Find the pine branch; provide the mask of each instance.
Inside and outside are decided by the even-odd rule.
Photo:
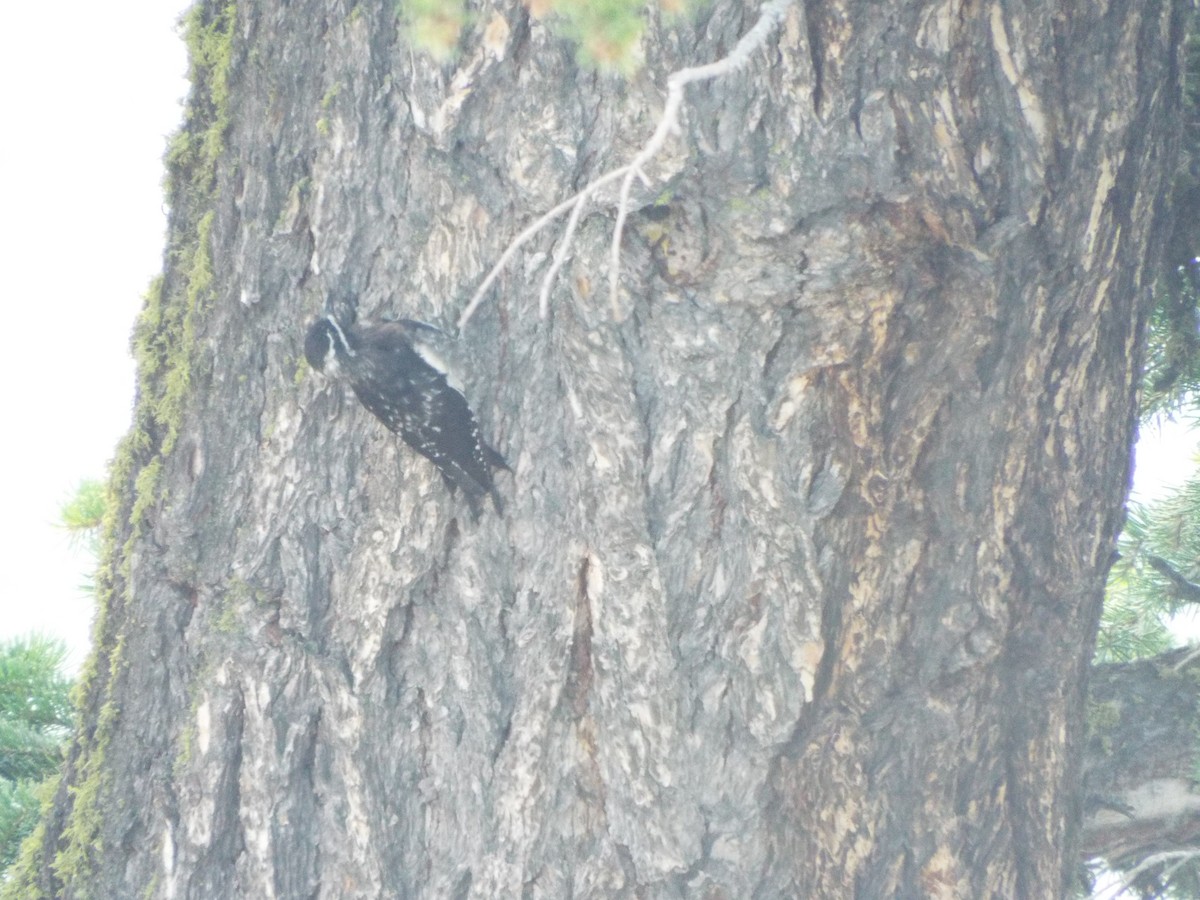
[[[1190,581],[1164,558],[1157,556],[1148,556],[1147,561],[1150,566],[1169,580],[1173,586],[1177,589],[1184,600],[1191,602],[1200,603],[1200,585]]]

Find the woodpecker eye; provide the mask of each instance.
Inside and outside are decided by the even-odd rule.
[[[311,367],[318,371],[324,371],[328,356],[333,353],[332,329],[326,319],[320,319],[309,330],[306,336],[304,350],[306,359]]]

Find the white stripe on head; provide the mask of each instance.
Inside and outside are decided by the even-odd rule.
[[[347,355],[352,357],[356,355],[339,324],[334,316],[331,314],[325,317],[337,333],[346,351]]]

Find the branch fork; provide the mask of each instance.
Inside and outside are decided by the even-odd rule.
[[[539,316],[544,319],[548,311],[550,293],[568,254],[584,208],[600,188],[620,179],[616,216],[610,248],[609,283],[610,302],[614,318],[620,318],[619,297],[620,248],[629,208],[629,199],[635,177],[648,189],[653,183],[644,170],[663,148],[669,135],[681,133],[679,115],[686,85],[726,76],[745,67],[753,54],[776,31],[794,0],[768,0],[762,5],[759,18],[753,27],[745,33],[728,55],[713,63],[679,70],[668,76],[666,101],[654,132],[641,149],[629,162],[592,180],[578,192],[542,215],[513,239],[476,290],[457,322],[459,330],[465,327],[502,270],[525,243],[569,209],[570,214],[539,291]]]

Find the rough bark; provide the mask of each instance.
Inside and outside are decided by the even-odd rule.
[[[1200,799],[1196,779],[1197,738],[1195,724],[1200,715],[1200,691],[1197,680],[1200,662],[1194,649],[1174,651],[1152,660],[1099,667],[1092,673],[1089,692],[1088,737],[1085,764],[1086,812],[1082,834],[1084,856],[1104,858],[1112,868],[1128,869],[1158,854],[1168,853],[1167,864],[1177,862],[1182,852],[1190,851],[1200,860]]]
[[[142,343],[166,360],[143,377],[141,422],[115,479],[124,498],[84,730],[26,880],[47,895],[185,897],[1048,897],[1061,893],[1078,859],[1085,679],[1128,471],[1140,334],[1173,163],[1182,0],[1001,3],[807,2],[793,6],[780,33],[741,75],[689,89],[684,133],[658,162],[625,237],[620,318],[603,295],[612,209],[601,204],[584,222],[545,321],[536,316],[536,288],[554,235],[531,243],[463,334],[484,429],[515,470],[501,481],[509,512],[474,523],[433,472],[342,394],[300,374],[302,330],[327,297],[364,317],[407,316],[447,325],[518,228],[633,152],[653,126],[669,71],[720,57],[754,21],[756,4],[720,0],[690,20],[649,23],[643,72],[630,81],[577,68],[569,45],[516,3],[481,4],[456,61],[441,66],[405,45],[391,4],[265,0],[201,12],[226,60],[229,88],[194,98],[193,125],[216,135],[211,184],[174,179],[175,249],[199,233],[212,279],[168,257],[162,314],[142,324]]]

